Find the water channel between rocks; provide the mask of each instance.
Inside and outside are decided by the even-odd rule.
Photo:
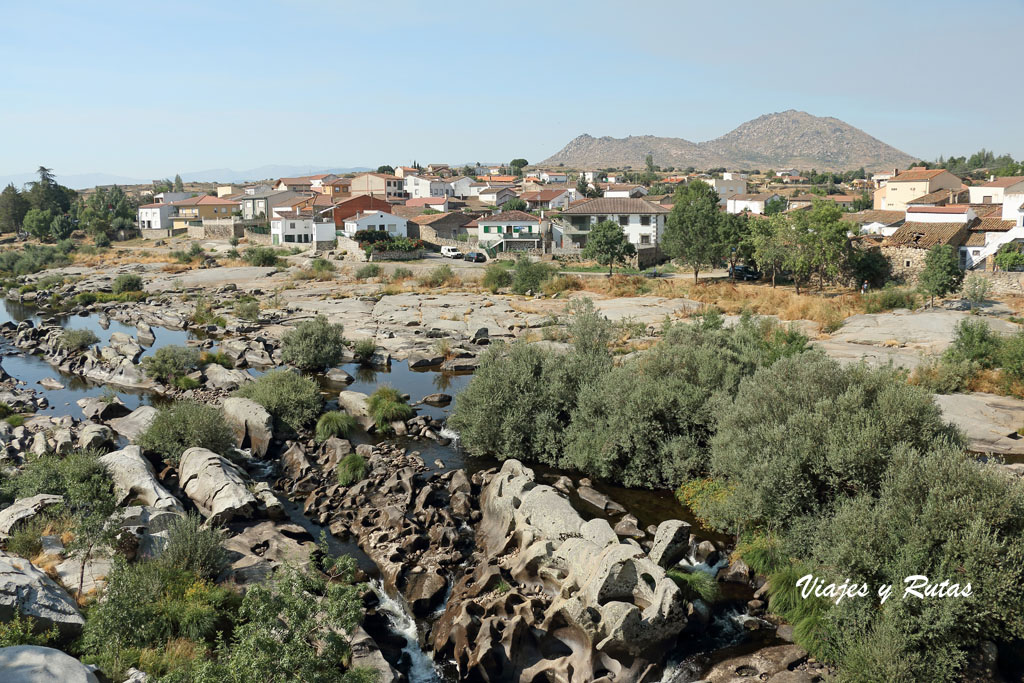
[[[47,399],[49,407],[39,414],[68,415],[84,420],[78,400],[114,391],[131,410],[143,405],[159,405],[169,400],[155,393],[93,383],[77,376],[65,375],[42,358],[19,350],[2,340],[2,367],[7,373]],[[339,391],[348,390],[371,394],[378,386],[389,385],[410,396],[411,403],[438,391],[456,396],[466,385],[472,375],[410,369],[405,362],[393,362],[389,368],[378,368],[349,364],[340,366],[355,379],[347,386],[318,377],[327,404],[332,407]],[[641,529],[668,519],[680,519],[690,522],[698,536],[722,542],[728,539],[702,529],[689,511],[668,491],[634,490],[594,481],[593,487],[615,500],[637,517]],[[6,298],[0,314],[0,323],[51,320],[68,329],[91,330],[105,345],[113,332],[120,332],[137,338],[137,329],[93,312],[85,315],[52,315]],[[405,638],[414,669],[408,673],[413,683],[443,680],[417,642],[424,625],[415,623],[406,606],[377,590],[381,600],[380,610],[388,617],[395,633]],[[410,451],[418,451],[430,471],[463,468],[469,474],[498,465],[497,460],[467,457],[455,441],[445,447],[432,440],[400,437],[392,440]],[[699,650],[705,667],[709,650],[713,659],[764,645],[764,633],[753,638],[743,633],[741,613],[726,609],[717,615],[710,639]],[[350,554],[370,577],[379,575],[376,565],[354,542],[335,538],[303,514],[299,505],[282,498],[289,520],[303,527],[317,539],[324,532],[331,552]],[[183,345],[198,338],[192,332],[153,326],[154,343],[143,346],[143,358],[168,345]],[[669,657],[664,681],[687,681],[702,667],[684,656]],[[578,497],[574,491],[569,500],[584,518],[609,517]],[[441,420],[447,419],[452,406],[438,407],[424,404],[416,406],[419,413]],[[531,464],[540,476],[565,474],[575,481],[579,475]],[[351,439],[355,443],[374,443],[380,440],[362,431]],[[48,389],[38,383],[45,379],[57,379],[65,388]],[[267,370],[249,368],[252,375],[259,376]]]

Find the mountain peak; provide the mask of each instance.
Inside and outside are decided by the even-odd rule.
[[[790,109],[782,112],[768,113],[744,123],[722,136],[710,141],[694,143],[684,139],[652,136],[629,136],[625,138],[595,137],[585,134],[577,137],[542,164],[559,164],[579,168],[619,167],[628,166],[639,168],[644,165],[646,154],[652,154],[655,164],[662,166],[708,168],[720,166],[733,169],[782,167],[815,168],[821,170],[878,169],[910,166],[916,159],[837,118],[816,116],[804,111]]]

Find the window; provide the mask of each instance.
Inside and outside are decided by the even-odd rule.
[[[640,225],[645,226],[649,226],[651,223],[651,216],[647,215],[640,215]]]
[[[296,226],[297,225],[293,222],[292,221],[289,225],[289,227],[291,230],[295,230]]]
[[[619,215],[618,218],[618,222],[620,226],[627,226],[629,223],[629,217],[626,215]]]
[[[911,267],[911,261],[908,259],[904,261],[904,267],[908,267],[907,268]]]
[[[643,245],[648,245],[651,243],[649,235],[641,235],[640,238],[640,244]]]
[[[603,222],[607,219],[607,216],[601,215],[597,215],[596,219],[598,223]]]
[[[295,242],[295,236],[290,234],[286,234],[284,237],[284,241],[287,242]]]
[[[991,204],[992,202],[992,196],[984,196],[983,199],[983,203],[986,204]]]

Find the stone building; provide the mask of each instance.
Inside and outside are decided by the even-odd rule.
[[[936,222],[908,222],[882,241],[881,251],[890,263],[891,272],[894,278],[908,282],[915,282],[923,269],[928,250],[935,246],[949,244],[956,250],[967,241],[969,233],[968,224],[963,222],[940,223]]]

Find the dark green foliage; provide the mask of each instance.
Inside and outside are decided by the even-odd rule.
[[[61,349],[71,352],[81,351],[99,342],[98,338],[91,330],[81,330],[67,329],[62,332],[58,343]]]
[[[142,359],[142,367],[147,375],[162,382],[169,383],[198,369],[200,362],[200,352],[195,348],[183,346],[171,345],[157,349],[152,355]]]
[[[996,363],[1004,340],[1001,336],[993,332],[985,320],[966,318],[958,322],[954,330],[954,338],[945,355],[952,360],[965,360],[973,362],[983,368],[992,368]]]
[[[368,338],[357,341],[353,346],[353,353],[356,359],[361,363],[367,364],[371,362],[372,357],[376,351],[376,345],[373,339]]]
[[[43,630],[37,627],[36,620],[29,616],[22,616],[20,610],[15,612],[13,619],[6,622],[0,623],[0,648],[23,645],[42,646],[48,646],[58,640],[59,632],[55,623],[49,630]]]
[[[603,265],[608,265],[610,277],[616,264],[625,264],[628,257],[635,255],[636,249],[628,240],[621,226],[613,221],[607,220],[599,223],[591,230],[582,253],[583,258],[592,259]]]
[[[167,529],[167,542],[159,557],[160,562],[172,568],[189,571],[201,579],[215,579],[227,566],[227,555],[222,545],[223,533],[218,529],[204,527],[203,518],[196,513],[191,513],[170,523]]]
[[[384,432],[390,431],[390,423],[396,421],[406,421],[414,415],[413,409],[408,405],[400,392],[395,388],[388,386],[381,386],[368,398],[367,405],[370,416],[374,419],[378,430]]]
[[[368,467],[366,460],[360,455],[356,453],[350,453],[341,460],[337,467],[337,479],[339,484],[343,486],[349,486],[365,478]]]
[[[937,359],[929,359],[919,364],[911,373],[909,381],[929,392],[941,394],[949,394],[967,390],[970,380],[980,371],[980,365],[973,361],[961,358],[951,357],[948,353]]]
[[[345,350],[345,343],[342,324],[330,324],[325,316],[319,315],[314,319],[301,322],[283,335],[281,340],[282,360],[304,370],[321,371],[337,365],[342,358]]]
[[[396,267],[391,274],[391,281],[395,282],[414,277],[411,269],[404,267]]]
[[[316,429],[316,440],[321,443],[326,441],[332,437],[346,437],[357,427],[357,423],[354,417],[342,411],[333,411],[322,414],[317,422]]]
[[[719,207],[719,197],[716,191],[704,182],[696,181],[680,187],[676,190],[673,207],[666,221],[662,246],[666,254],[691,268],[696,282],[700,269],[712,267],[724,257],[726,245],[719,231],[723,220]]]
[[[265,407],[274,419],[276,429],[297,432],[314,420],[320,412],[322,401],[318,385],[314,380],[284,369],[269,372],[256,380],[246,384],[236,391],[235,395],[250,399]]]
[[[18,231],[22,226],[23,219],[30,207],[29,201],[11,182],[0,194],[0,232],[8,233]]]
[[[143,282],[140,275],[124,273],[117,276],[112,286],[112,290],[114,294],[120,294],[124,292],[142,291],[143,287]]]
[[[513,197],[500,206],[502,211],[528,211],[528,204],[522,199],[518,197]]]
[[[246,249],[243,253],[242,257],[249,265],[265,267],[274,267],[278,265],[280,260],[275,249],[268,247],[254,246]]]
[[[50,268],[55,268],[67,265],[71,262],[65,252],[55,247],[46,245],[33,245],[29,244],[17,249],[0,252],[0,273],[16,276],[29,275]]]
[[[1010,242],[1001,246],[993,258],[994,262],[999,269],[1005,271],[1019,271],[1024,268],[1024,253],[1022,253],[1020,243],[1016,242]]]
[[[934,296],[942,297],[958,290],[963,282],[964,274],[960,268],[956,251],[950,244],[933,246],[926,255],[925,266],[919,276],[919,286],[922,292],[934,301]]]
[[[95,453],[84,451],[74,451],[62,457],[47,454],[30,460],[17,475],[0,481],[0,493],[8,502],[44,493],[64,496],[64,507],[73,513],[114,506],[111,478]]]
[[[520,295],[529,292],[538,293],[543,283],[554,275],[556,271],[554,267],[548,264],[534,261],[528,257],[522,256],[516,260],[512,274],[512,290]]]
[[[168,463],[176,464],[185,450],[194,447],[202,447],[219,454],[225,454],[234,444],[234,437],[220,410],[216,407],[189,401],[177,401],[169,406],[160,408],[153,422],[140,436],[137,442],[144,449],[160,454]]]
[[[374,263],[367,263],[357,269],[354,274],[354,277],[359,280],[365,280],[371,278],[378,277],[381,273],[381,269],[379,265]]]
[[[913,310],[917,304],[917,294],[911,290],[888,285],[882,289],[870,292],[864,297],[865,313],[879,313],[900,308]]]
[[[492,262],[485,267],[484,274],[481,283],[482,287],[495,294],[499,289],[511,286],[513,278],[511,272],[505,267],[496,262]]]

